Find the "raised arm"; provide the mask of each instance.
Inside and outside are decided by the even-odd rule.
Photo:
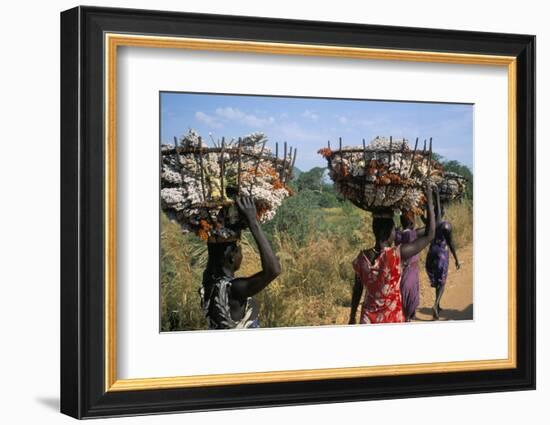
[[[403,261],[407,260],[417,254],[429,244],[435,235],[435,221],[432,194],[432,188],[427,187],[425,191],[427,202],[427,219],[426,226],[427,232],[412,242],[400,245],[400,253]]]
[[[452,229],[450,224],[449,223],[445,223],[444,230],[444,234],[446,241],[453,256],[455,260],[455,265],[457,270],[460,269],[460,263],[458,259],[454,242],[452,236]]]
[[[349,324],[356,324],[356,314],[357,310],[362,294],[363,290],[363,286],[357,274],[355,276],[355,280],[353,288],[351,304],[351,310],[350,315]]]
[[[253,199],[249,197],[246,197],[237,199],[237,204],[242,214],[246,219],[251,232],[254,238],[259,250],[261,261],[262,270],[252,276],[244,278],[237,278],[232,281],[231,292],[232,296],[243,300],[256,294],[262,290],[281,273],[281,269],[280,264],[258,222],[256,216],[256,208]]]
[[[439,191],[437,187],[433,190],[435,191],[436,201],[436,206],[437,214],[435,218],[436,220],[436,224],[440,223],[440,222],[442,218],[442,214],[440,198]]]
[[[417,238],[425,235],[428,230],[426,227],[416,228],[416,234]]]

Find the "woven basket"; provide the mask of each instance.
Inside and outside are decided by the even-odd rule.
[[[436,181],[441,178],[442,170],[441,165],[432,159],[431,140],[428,150],[425,143],[422,150],[418,150],[418,139],[414,149],[410,149],[407,141],[403,139],[395,141],[390,137],[389,143],[385,143],[387,139],[376,138],[367,146],[363,140],[363,147],[342,147],[341,142],[338,150],[331,150],[330,146],[319,151],[328,161],[329,174],[335,185],[336,191],[360,208],[378,214],[382,214],[395,210],[409,210],[419,213],[424,202],[423,186],[427,180]],[[381,145],[386,148],[376,148]]]
[[[441,202],[448,203],[454,201],[459,200],[465,196],[466,192],[466,187],[468,180],[467,178],[456,173],[452,172],[445,172],[441,181],[438,185],[439,193]]]
[[[253,196],[256,206],[258,219],[263,222],[268,221],[272,217],[283,198],[290,196],[291,192],[286,184],[292,176],[292,171],[297,151],[290,148],[289,152],[285,143],[282,159],[278,155],[278,144],[274,156],[266,147],[267,139],[258,136],[252,140],[245,138],[226,144],[224,138],[219,146],[211,147],[205,146],[200,138],[196,144],[181,143],[174,146],[162,145],[161,150],[162,171],[161,176],[161,206],[169,217],[179,223],[184,231],[191,231],[204,240],[210,242],[223,242],[238,239],[245,224],[234,201],[239,196]]]

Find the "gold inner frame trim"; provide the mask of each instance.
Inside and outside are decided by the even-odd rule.
[[[471,54],[332,46],[209,39],[168,37],[106,33],[104,41],[105,49],[105,188],[105,373],[104,377],[105,391],[127,391],[243,384],[365,377],[492,370],[515,368],[517,364],[516,341],[516,260],[517,256],[516,239],[516,89],[517,81],[515,57]],[[117,379],[116,364],[117,360],[116,293],[117,235],[116,220],[116,164],[116,158],[117,49],[121,46],[238,52],[268,54],[314,56],[396,61],[502,66],[507,68],[508,76],[508,304],[508,357],[504,359],[389,365],[316,369],[244,373],[182,376],[160,378]]]

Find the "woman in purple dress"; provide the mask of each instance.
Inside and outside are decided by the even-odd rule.
[[[418,253],[407,260],[403,262],[403,271],[400,284],[402,298],[403,312],[405,317],[405,321],[409,322],[415,318],[415,314],[419,304],[419,269],[418,265],[419,257]],[[396,232],[395,245],[404,244],[412,242],[424,234],[423,229],[414,229],[415,219],[415,214],[411,211],[406,211],[401,214],[400,218],[402,229]]]
[[[426,269],[431,285],[436,290],[436,298],[432,310],[434,320],[439,320],[439,314],[442,309],[440,303],[445,287],[447,277],[449,261],[449,254],[447,247],[449,248],[454,258],[456,269],[460,269],[460,265],[452,237],[452,225],[447,221],[441,220],[444,214],[443,207],[440,202],[438,193],[436,191],[436,203],[435,207],[436,219],[436,227],[435,236],[430,245],[426,260]]]

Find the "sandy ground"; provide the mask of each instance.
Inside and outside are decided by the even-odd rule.
[[[449,252],[450,262],[446,288],[441,301],[441,305],[440,320],[468,320],[473,318],[473,254],[472,243],[456,251],[462,267],[457,271],[454,264],[454,259]],[[420,304],[417,310],[417,320],[421,321],[432,320],[432,308],[435,298],[435,290],[431,287],[423,266],[420,272]]]
[[[457,254],[462,267],[457,271],[451,253],[449,253],[450,261],[446,288],[441,301],[440,321],[449,320],[469,320],[473,319],[473,253],[472,244],[458,249]],[[420,263],[420,302],[416,316],[416,321],[433,321],[432,308],[435,298],[435,289],[431,287],[424,267],[426,251],[421,254]],[[346,323],[349,318],[349,306],[341,307],[336,323]],[[359,320],[361,304],[358,309],[357,320]]]

